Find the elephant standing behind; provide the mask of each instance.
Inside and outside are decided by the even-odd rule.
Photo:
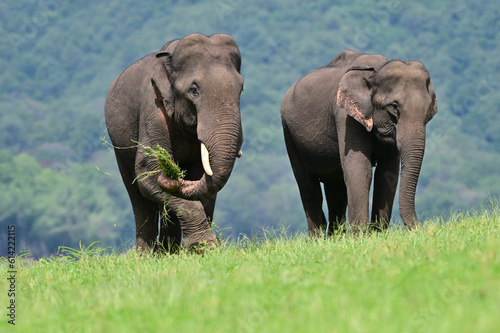
[[[210,225],[213,216],[216,194],[226,184],[240,151],[243,140],[240,112],[240,97],[243,87],[243,79],[240,74],[241,58],[237,44],[231,36],[219,34],[208,37],[200,34],[191,34],[181,39],[168,42],[159,52],[150,54],[134,63],[116,78],[109,89],[105,105],[105,116],[109,135],[113,145],[120,172],[131,201],[135,218],[137,247],[146,250],[155,247],[158,234],[158,222],[161,217],[160,241],[166,249],[175,249],[181,242],[187,247],[204,242],[216,244],[216,236]],[[133,181],[142,173],[159,169],[155,157],[146,156],[144,147],[135,145],[132,140],[151,147],[158,144],[167,150],[182,169],[188,171],[185,180],[173,180],[162,174],[149,177],[142,181]],[[169,215],[161,214],[165,203]],[[171,193],[166,201],[165,192]]]
[[[308,228],[310,235],[317,235],[328,226],[322,210],[323,199],[320,182],[324,183],[324,190],[328,206],[329,234],[333,233],[346,219],[347,206],[349,225],[354,231],[366,230],[369,224],[369,194],[372,178],[372,168],[376,165],[371,219],[372,227],[378,230],[388,228],[401,165],[400,211],[403,222],[410,230],[419,224],[415,211],[415,193],[425,149],[426,125],[437,112],[436,96],[427,70],[420,62],[413,61],[403,62],[398,60],[388,61],[383,55],[369,55],[346,49],[327,66],[312,71],[297,82],[288,90],[282,102],[281,111],[286,146],[307,219]]]

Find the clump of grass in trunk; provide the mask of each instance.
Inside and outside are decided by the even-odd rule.
[[[136,141],[132,140],[135,143],[141,146],[146,150],[144,155],[150,157],[155,157],[158,163],[160,168],[159,170],[149,171],[143,173],[137,176],[136,180],[142,181],[148,177],[162,172],[169,177],[173,179],[183,179],[186,174],[185,170],[182,170],[179,165],[175,162],[170,154],[164,148],[157,144],[153,147],[146,146]]]

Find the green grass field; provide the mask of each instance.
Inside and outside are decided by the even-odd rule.
[[[385,233],[356,238],[340,236],[325,240],[309,240],[303,235],[288,237],[270,234],[259,240],[248,240],[227,244],[203,255],[184,253],[174,256],[140,256],[132,250],[122,254],[102,254],[95,248],[78,252],[79,260],[70,260],[70,256],[49,258],[30,263],[18,258],[15,330],[19,332],[500,332],[500,213],[497,208],[474,215],[457,215],[445,224],[429,220],[422,229],[414,232],[393,228]],[[2,321],[0,331],[11,328],[6,319],[7,292],[2,290]],[[0,265],[3,272],[9,270],[4,259]]]

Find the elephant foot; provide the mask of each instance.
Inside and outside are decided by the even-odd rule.
[[[202,253],[206,250],[210,250],[215,248],[220,245],[220,241],[212,230],[210,230],[200,235],[194,235],[190,237],[183,237],[183,246],[197,253]]]
[[[367,223],[357,224],[352,223],[354,224],[348,226],[347,231],[348,234],[353,236],[356,237],[367,235],[370,233],[370,228],[368,224]]]
[[[138,237],[136,240],[137,244],[136,249],[139,254],[140,252],[140,256],[149,254],[153,252],[155,247],[155,242],[153,241],[147,241],[142,238],[143,237]]]
[[[197,254],[203,254],[208,251],[210,251],[214,249],[220,245],[220,242],[217,240],[216,242],[212,241],[207,241],[199,242],[192,244],[189,248],[190,251]]]

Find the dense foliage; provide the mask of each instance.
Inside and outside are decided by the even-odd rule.
[[[239,44],[243,59],[244,92],[242,96],[242,112],[245,140],[243,158],[239,160],[228,184],[219,195],[215,221],[226,235],[252,234],[265,225],[283,224],[292,231],[305,229],[305,218],[283,144],[279,114],[281,99],[289,86],[312,69],[325,65],[345,48],[371,53],[381,53],[390,58],[421,60],[429,70],[438,98],[439,113],[428,126],[427,148],[417,195],[417,211],[423,218],[448,213],[452,210],[475,208],[491,196],[500,196],[500,63],[500,26],[498,4],[493,1],[428,1],[412,2],[405,0],[370,1],[366,0],[329,2],[220,0],[179,2],[174,0],[137,2],[126,0],[71,2],[64,0],[22,0],[0,3],[0,166],[1,170],[0,233],[5,234],[6,225],[16,223],[19,227],[19,238],[26,249],[38,254],[54,252],[60,244],[76,246],[81,239],[87,244],[95,240],[118,245],[134,236],[132,211],[115,165],[113,153],[101,144],[105,129],[103,121],[103,104],[109,85],[118,74],[135,60],[158,49],[166,42],[193,32],[231,34]]]

